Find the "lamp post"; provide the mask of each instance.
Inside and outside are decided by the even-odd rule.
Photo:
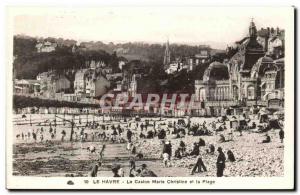
[[[31,113],[30,114],[30,126],[32,126]]]
[[[71,143],[73,141],[74,127],[75,123],[74,125],[74,115],[72,115],[71,128],[70,139]]]
[[[86,110],[86,117],[87,117],[86,121],[87,125],[89,121],[88,122],[89,112],[90,111]]]
[[[63,115],[64,117],[63,122],[64,127],[65,125],[65,107],[64,109],[64,115]]]
[[[95,118],[94,120],[95,116],[95,113],[91,113],[93,114],[93,125],[92,126],[94,130],[95,127]]]
[[[54,116],[54,123],[55,129],[57,125],[56,120],[56,113]]]

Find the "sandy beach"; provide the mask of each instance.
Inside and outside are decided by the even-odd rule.
[[[106,148],[104,152],[103,164],[97,176],[113,176],[111,169],[112,164],[115,158],[119,157],[119,162],[124,170],[126,177],[129,173],[129,163],[130,153],[126,148],[127,143],[113,143],[109,141],[97,140],[90,137],[92,133],[96,133],[100,131],[99,129],[92,129],[85,126],[86,122],[95,122],[109,126],[108,134],[112,132],[111,125],[120,125],[126,131],[131,122],[131,129],[138,135],[142,129],[134,127],[136,123],[133,117],[126,121],[122,120],[112,120],[108,117],[96,116],[88,116],[84,115],[73,117],[76,124],[74,130],[79,133],[83,126],[88,135],[87,141],[83,142],[77,141],[71,142],[69,141],[71,126],[69,122],[63,122],[63,118],[72,121],[72,115],[57,115],[56,120],[56,128],[53,114],[46,115],[32,115],[30,120],[28,114],[25,119],[19,115],[15,115],[14,121],[13,170],[13,175],[42,176],[88,176],[92,166],[99,157],[98,153],[102,145],[106,143]],[[154,173],[161,177],[172,177],[175,171],[177,176],[188,176],[203,177],[216,175],[216,167],[217,151],[213,154],[206,154],[207,144],[213,144],[217,147],[223,147],[224,154],[229,149],[235,154],[236,162],[231,162],[227,161],[224,173],[224,177],[260,177],[283,176],[283,163],[284,145],[279,141],[278,130],[273,129],[268,132],[272,142],[263,144],[261,142],[264,138],[264,134],[243,131],[242,137],[239,132],[233,132],[233,140],[218,144],[219,134],[223,134],[227,138],[230,132],[229,121],[225,121],[227,130],[210,136],[195,136],[187,135],[182,138],[176,138],[171,134],[167,135],[166,140],[172,141],[173,155],[181,140],[185,142],[187,147],[187,151],[191,151],[193,143],[199,141],[200,137],[206,142],[206,146],[200,147],[200,152],[204,163],[207,168],[207,172],[195,173],[194,175],[190,175],[192,168],[196,161],[196,157],[188,156],[181,159],[172,158],[170,167],[164,167],[161,157],[162,148],[161,141],[156,137],[152,139],[138,139],[136,135],[133,142],[139,152],[143,154],[144,158],[136,161],[137,168],[142,164],[146,164]],[[172,131],[168,126],[169,122],[172,123],[179,119],[173,118],[143,118],[138,123],[145,123],[145,120],[150,120],[148,130],[154,129],[152,125],[154,121],[159,128]],[[43,141],[41,142],[38,134],[36,143],[33,139],[26,136],[22,139],[22,132],[25,136],[29,132],[36,131],[43,126]],[[216,121],[216,118],[210,118],[192,117],[191,124]],[[49,131],[51,122],[51,128],[56,129],[56,137],[52,140]],[[66,131],[66,137],[64,142],[60,142],[62,129]],[[86,148],[93,145],[96,149],[96,153],[90,153]],[[123,133],[124,140],[125,138],[125,133]]]

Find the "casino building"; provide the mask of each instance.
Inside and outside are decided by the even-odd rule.
[[[195,93],[197,101],[201,102],[202,105],[207,104],[213,105],[213,103],[224,106],[229,105],[245,104],[249,105],[257,104],[257,102],[267,103],[270,99],[277,99],[283,102],[284,98],[284,58],[278,59],[272,59],[269,54],[257,40],[257,28],[252,20],[249,27],[249,36],[242,39],[239,43],[237,52],[228,60],[226,60],[222,63],[213,61],[205,71],[202,80],[195,80]]]

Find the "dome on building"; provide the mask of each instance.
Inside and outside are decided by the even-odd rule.
[[[259,58],[257,62],[260,63],[273,63],[273,59],[272,58],[268,56],[264,56],[264,57]]]
[[[205,71],[203,76],[203,80],[204,82],[208,81],[223,80],[228,80],[229,78],[229,74],[227,66],[219,62],[215,62],[217,61],[214,62],[213,61]]]
[[[259,58],[256,63],[252,68],[251,73],[251,77],[253,77],[262,76],[266,70],[271,68],[275,68],[274,64],[274,60],[270,57],[268,56],[264,56],[260,58]]]

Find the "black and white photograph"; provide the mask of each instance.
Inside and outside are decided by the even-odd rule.
[[[75,8],[53,7],[9,7],[7,17],[8,62],[7,109],[6,147],[7,155],[7,189],[108,189],[112,188],[127,189],[277,189],[294,189],[294,25],[294,7],[95,7]]]

